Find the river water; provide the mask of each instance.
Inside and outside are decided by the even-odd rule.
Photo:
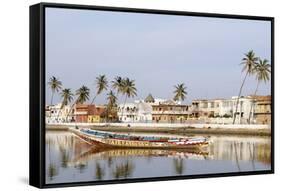
[[[104,180],[138,178],[201,174],[231,172],[253,171],[262,170],[271,170],[271,141],[270,137],[250,136],[230,136],[214,135],[206,136],[211,142],[206,151],[207,152],[193,153],[185,151],[158,150],[142,149],[127,149],[101,150],[93,145],[89,145],[78,138],[68,131],[46,131],[46,184],[57,183],[91,181]]]

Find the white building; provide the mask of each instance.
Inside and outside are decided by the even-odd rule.
[[[70,106],[63,106],[65,107],[61,108],[61,103],[54,105],[47,105],[45,109],[46,123],[60,123],[68,121],[71,119],[71,115],[68,116],[68,120],[66,119],[68,114],[70,110]]]
[[[217,123],[232,123],[233,121],[234,114],[236,110],[237,96],[235,96],[229,99],[225,99],[195,100],[192,102],[192,106],[193,114],[197,118],[206,120],[206,122]],[[245,97],[241,96],[243,97],[240,97],[239,102],[237,108],[236,119],[235,123],[244,124],[248,123],[249,114],[250,114],[251,105],[253,102],[253,98],[249,96]],[[253,112],[251,112],[251,115],[253,115]]]
[[[152,106],[149,104],[142,101],[137,101],[133,103],[119,104],[118,106],[118,110],[117,114],[119,119],[119,121],[126,122],[151,122],[152,120]]]
[[[251,106],[254,102],[254,99],[250,96],[242,97],[244,96],[240,97],[237,108],[236,119],[236,123],[238,123],[243,124],[248,123],[248,119],[250,114],[251,113],[251,118],[253,118],[253,116],[254,112],[251,112],[250,113],[251,107]],[[237,96],[233,97],[232,96],[233,106],[233,117],[236,110]]]

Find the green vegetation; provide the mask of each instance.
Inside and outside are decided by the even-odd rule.
[[[253,74],[254,67],[258,60],[258,57],[256,57],[254,52],[252,50],[247,53],[246,53],[244,58],[242,59],[242,63],[241,63],[243,66],[242,72],[246,72],[245,75],[245,76],[240,87],[237,100],[236,103],[235,111],[234,113],[233,124],[235,124],[236,117],[239,103],[239,99],[240,99],[243,87],[248,76],[249,75]]]
[[[97,92],[93,99],[92,100],[91,104],[93,104],[97,96],[103,92],[105,90],[107,90],[108,86],[108,82],[106,77],[105,75],[101,75],[97,77],[96,80],[96,84]]]
[[[175,86],[174,86],[176,90],[174,92],[175,96],[174,97],[174,101],[178,101],[180,100],[184,101],[186,97],[187,94],[185,85],[183,84],[185,83],[180,83],[182,84],[179,84]]]
[[[60,89],[62,89],[62,83],[63,82],[59,81],[59,79],[53,76],[49,79],[49,80],[48,84],[51,89],[52,93],[51,98],[51,105],[53,105],[53,97],[55,93],[55,92],[59,92]]]
[[[269,64],[267,59],[261,60],[260,58],[259,61],[255,66],[253,72],[256,77],[257,83],[257,85],[254,94],[254,99],[257,94],[257,93],[259,86],[260,82],[268,83],[267,82],[269,81],[270,77],[271,69],[271,65]],[[254,104],[252,102],[251,106],[248,121],[251,122],[251,115],[253,107]]]
[[[244,58],[242,59],[242,63],[241,63],[243,66],[242,72],[246,72],[245,75],[245,76],[240,87],[237,99],[236,104],[233,121],[233,124],[235,124],[236,117],[238,113],[237,113],[239,102],[240,97],[241,99],[242,90],[246,80],[249,75],[253,75],[256,76],[257,84],[257,86],[254,93],[254,97],[256,96],[260,82],[262,81],[266,83],[270,78],[270,69],[271,65],[269,64],[267,59],[262,60],[258,57],[255,54],[253,50],[252,50],[247,53],[246,53]],[[251,114],[253,107],[253,103],[252,103],[249,115],[248,122],[249,124],[250,122]]]

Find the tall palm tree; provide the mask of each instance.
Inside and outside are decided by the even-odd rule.
[[[117,96],[120,92],[121,94],[123,90],[123,81],[122,77],[118,76],[117,77],[116,76],[112,82],[112,88],[116,90],[117,92]]]
[[[88,100],[89,100],[90,89],[87,87],[83,85],[82,87],[77,90],[76,89],[76,94],[77,98],[73,104],[72,105],[67,115],[66,119],[67,119],[75,104],[82,104]]]
[[[125,107],[125,103],[126,105],[127,98],[134,97],[137,95],[137,90],[135,86],[135,81],[133,80],[128,79],[130,78],[125,78],[124,80],[123,78],[122,85],[123,83],[122,94],[126,95],[125,96],[125,99],[121,115],[123,118],[123,114]]]
[[[59,111],[57,115],[57,120],[58,118],[58,117],[61,112],[61,110],[73,100],[73,96],[74,96],[72,92],[71,93],[71,89],[67,88],[66,88],[62,90],[61,95],[62,99],[62,103]]]
[[[256,57],[254,52],[252,50],[247,53],[246,53],[244,58],[242,59],[242,63],[241,63],[243,66],[242,72],[246,72],[243,80],[239,90],[238,97],[236,101],[235,111],[234,113],[233,124],[235,124],[236,116],[238,108],[239,100],[241,96],[242,90],[246,80],[247,76],[253,74],[255,64],[257,63],[258,59],[258,57]]]
[[[76,105],[77,103],[82,104],[87,101],[89,100],[90,89],[87,87],[83,85],[83,86],[76,91],[76,96],[78,96],[76,102],[75,100]]]
[[[270,71],[271,65],[267,62],[270,62],[266,59],[262,60],[260,58],[257,64],[256,64],[254,69],[254,73],[256,76],[257,81],[257,85],[254,94],[254,100],[258,90],[258,88],[260,84],[260,82],[264,82],[264,83],[268,82],[270,78],[270,74],[271,70]],[[252,102],[251,106],[248,120],[250,124],[252,110],[254,105]]]
[[[96,84],[97,92],[93,99],[92,100],[91,104],[93,104],[97,96],[102,93],[103,90],[107,90],[108,84],[108,83],[107,79],[105,75],[101,75],[97,77],[96,78]]]
[[[174,92],[175,96],[174,97],[174,101],[178,101],[180,100],[184,101],[184,98],[185,100],[187,94],[185,85],[183,84],[185,83],[180,83],[182,84],[179,84],[175,86],[174,86],[176,90]]]
[[[56,91],[57,93],[62,87],[62,82],[57,78],[53,76],[49,79],[49,80],[48,84],[51,89],[52,93],[51,98],[51,103],[50,103],[52,106],[53,102],[53,97]]]

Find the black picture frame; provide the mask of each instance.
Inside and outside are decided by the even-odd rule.
[[[185,179],[219,177],[236,176],[248,175],[269,174],[274,173],[274,17],[267,17],[243,15],[204,13],[178,11],[160,10],[113,7],[81,5],[66,4],[46,3],[41,3],[30,6],[30,83],[30,101],[30,114],[29,141],[30,145],[29,150],[29,184],[36,187],[41,188],[93,185],[123,183],[155,181],[161,181]],[[49,7],[86,10],[93,10],[112,11],[123,12],[144,13],[153,14],[176,15],[189,16],[206,17],[225,18],[254,20],[271,21],[271,92],[272,100],[271,109],[272,113],[271,118],[271,170],[240,172],[219,173],[211,174],[189,175],[149,178],[141,178],[117,180],[105,180],[101,181],[79,182],[52,184],[46,184],[45,181],[45,104],[45,32],[45,9]]]

